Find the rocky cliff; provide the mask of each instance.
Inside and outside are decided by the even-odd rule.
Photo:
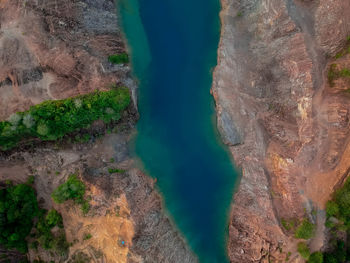
[[[312,250],[318,250],[323,246],[324,236],[323,230],[324,216],[322,210],[334,189],[349,174],[349,114],[350,98],[344,91],[349,88],[349,82],[338,80],[332,87],[327,79],[330,63],[334,63],[336,54],[346,46],[347,38],[350,34],[350,2],[341,0],[222,0],[222,10],[221,15],[222,27],[220,45],[218,53],[218,65],[214,73],[214,81],[212,89],[217,105],[218,127],[225,141],[229,146],[238,167],[242,169],[242,176],[238,191],[235,195],[229,226],[228,252],[231,262],[275,262],[272,260],[285,260],[287,252],[292,252],[291,261],[301,260],[295,252],[296,240],[281,227],[281,219],[309,217],[311,221],[317,224],[317,233],[312,243]],[[349,54],[337,60],[338,67],[343,68],[349,63]],[[312,213],[313,209],[319,213]]]
[[[41,207],[49,209],[53,206],[62,214],[67,238],[71,245],[67,258],[53,255],[43,250],[36,251],[31,248],[28,255],[31,261],[40,257],[44,261],[67,262],[76,262],[77,258],[82,257],[83,262],[196,262],[197,260],[163,211],[160,195],[155,191],[154,181],[137,169],[128,151],[128,143],[134,130],[137,114],[134,107],[136,100],[134,95],[134,103],[122,117],[122,121],[113,131],[118,133],[98,138],[106,132],[106,127],[98,123],[93,124],[100,136],[92,135],[87,143],[44,143],[25,149],[14,150],[10,153],[0,154],[0,181],[10,180],[16,183],[24,183],[30,175],[35,176],[35,186]],[[130,67],[124,64],[114,65],[107,61],[108,56],[117,53],[125,52],[125,45],[120,32],[114,0],[0,0],[0,120],[7,119],[13,112],[26,110],[31,106],[46,100],[61,99],[90,92],[99,89],[103,90],[112,85],[127,86],[135,96],[135,84],[130,76]],[[73,203],[58,205],[52,203],[50,195],[57,186],[64,182],[71,173],[77,173],[79,177],[86,185],[91,207],[90,211],[85,217]],[[85,239],[86,232],[92,235],[90,239]],[[108,169],[117,169],[115,173],[111,173]]]

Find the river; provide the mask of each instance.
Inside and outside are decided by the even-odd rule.
[[[135,141],[135,153],[141,161],[144,171],[157,179],[157,185],[164,198],[165,207],[177,227],[181,232],[202,263],[227,263],[226,242],[229,210],[237,175],[232,163],[227,147],[221,143],[216,127],[214,103],[210,90],[212,79],[212,71],[216,64],[220,30],[219,14],[220,8],[219,0],[119,0],[120,19],[130,50],[134,75],[139,80],[138,107],[140,114]]]

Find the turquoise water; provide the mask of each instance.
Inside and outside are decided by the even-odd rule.
[[[216,63],[216,55],[219,38],[219,0],[120,0],[121,21],[130,49],[134,73],[139,82],[139,106],[140,118],[137,128],[138,132],[135,143],[135,152],[140,159],[146,172],[157,179],[157,183],[165,201],[165,207],[193,250],[203,263],[228,262],[226,255],[226,242],[229,208],[237,175],[227,150],[221,143],[215,127],[215,117],[213,99],[210,94],[212,79],[212,70]]]

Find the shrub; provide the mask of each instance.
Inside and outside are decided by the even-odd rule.
[[[100,119],[107,123],[119,120],[121,116],[122,111],[129,105],[131,100],[128,88],[119,88],[104,92],[100,91],[96,91],[90,94],[78,96],[78,97],[61,100],[51,101],[46,101],[40,104],[31,107],[28,111],[17,113],[7,121],[0,122],[0,149],[5,150],[15,147],[21,141],[28,141],[29,139],[38,138],[44,141],[50,141],[59,139],[68,134],[88,126],[94,121]]]
[[[117,173],[125,173],[125,170],[124,169],[110,168],[109,167],[108,171],[110,174]]]
[[[114,54],[109,56],[108,59],[111,63],[116,64],[124,64],[129,63],[129,58],[127,54],[125,53],[121,53],[119,54]]]
[[[85,200],[84,199],[85,190],[85,186],[83,182],[82,181],[78,179],[77,175],[73,174],[74,175],[70,175],[66,182],[62,184],[56,189],[53,192],[51,196],[56,203],[62,203],[67,200],[74,200],[76,204],[80,204],[81,206],[82,211],[85,215],[89,210],[89,203]]]
[[[63,228],[62,217],[56,210],[52,209],[48,211],[42,208],[39,213],[38,221],[36,225],[36,235],[37,241],[44,249],[52,251],[57,253],[63,255],[67,253],[68,245],[63,229],[62,229],[54,234],[52,233],[51,229],[56,226]]]
[[[310,256],[310,252],[308,247],[306,243],[304,242],[300,242],[299,244],[298,242],[297,249],[299,253],[304,259],[308,259]]]
[[[92,238],[92,235],[89,233],[85,233],[83,237],[83,240],[87,240]]]
[[[314,224],[311,223],[308,219],[304,219],[301,224],[301,225],[298,226],[295,233],[295,237],[301,239],[310,239],[314,234],[315,228]]]
[[[311,254],[308,261],[306,262],[311,263],[322,263],[324,262],[323,255],[321,252],[315,252]]]
[[[14,248],[23,253],[27,251],[27,243],[25,239],[32,229],[34,217],[38,214],[38,205],[34,191],[31,187],[25,184],[20,184],[15,186],[11,186],[0,190],[0,243],[9,249]]]
[[[56,189],[54,191],[51,196],[56,203],[62,203],[67,200],[71,199],[76,200],[82,200],[85,193],[85,185],[79,180],[75,174],[71,175],[70,175],[66,182],[62,184]]]
[[[54,209],[50,209],[52,210],[49,210],[45,218],[46,224],[51,228],[57,225],[58,226],[61,228],[63,227],[63,223],[62,216]]]
[[[339,213],[339,208],[337,204],[333,201],[328,201],[326,205],[326,211],[327,217],[337,216]]]
[[[296,220],[290,219],[291,220],[287,220],[283,218],[282,217],[281,222],[282,226],[288,231],[294,228],[296,224],[295,221]]]

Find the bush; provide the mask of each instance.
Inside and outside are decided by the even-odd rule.
[[[85,214],[88,212],[90,207],[88,202],[84,199],[85,190],[85,186],[83,182],[77,178],[78,177],[74,174],[70,175],[66,182],[62,184],[56,189],[53,192],[51,196],[56,203],[62,203],[65,201],[70,200],[74,200],[75,203],[81,205],[82,212]]]
[[[124,173],[127,171],[123,169],[111,168],[109,168],[108,171],[110,174],[117,173]]]
[[[52,210],[49,210],[45,218],[46,224],[51,228],[57,225],[58,226],[61,228],[63,227],[63,222],[61,214],[60,214],[54,209],[50,209]]]
[[[49,250],[57,253],[63,255],[67,253],[68,245],[65,235],[64,230],[62,229],[54,234],[50,231],[56,226],[63,228],[62,217],[56,210],[52,209],[48,211],[42,209],[39,213],[38,221],[36,225],[36,235],[37,241],[40,245],[40,246],[46,250]]]
[[[304,219],[301,224],[296,230],[295,235],[296,238],[303,239],[308,239],[312,238],[314,234],[315,228],[314,224],[311,223],[308,219]]]
[[[311,254],[308,261],[306,262],[311,263],[322,263],[324,262],[323,258],[323,254],[320,252],[315,252]]]
[[[15,147],[20,141],[24,141],[35,138],[45,141],[50,141],[60,139],[65,135],[86,127],[96,120],[102,119],[106,124],[113,120],[116,121],[120,119],[122,111],[129,105],[131,100],[128,88],[119,88],[104,92],[98,91],[88,94],[62,100],[48,101],[42,103],[31,107],[28,111],[14,114],[6,121],[0,122],[0,149],[5,150]]]
[[[327,217],[338,216],[339,212],[339,208],[337,204],[333,201],[328,201],[326,205],[326,211]]]
[[[114,54],[109,56],[108,59],[111,63],[116,64],[124,64],[129,63],[129,58],[127,54],[125,53],[121,53],[119,54]]]
[[[334,196],[333,201],[338,207],[338,214],[336,214],[336,218],[343,220],[344,222],[349,221],[350,221],[350,180],[347,180],[342,188],[336,191]]]
[[[72,199],[79,202],[82,200],[85,193],[85,186],[82,181],[79,180],[75,174],[71,175],[70,175],[66,182],[62,184],[56,189],[54,191],[51,196],[56,203],[63,203],[64,201]]]
[[[306,243],[302,242],[300,242],[299,244],[298,242],[297,249],[299,253],[304,259],[308,259],[310,256],[310,252],[308,247]]]
[[[287,220],[283,218],[282,217],[281,222],[282,226],[288,231],[294,229],[295,225],[296,225],[295,220],[292,219],[288,220]]]
[[[27,252],[27,243],[25,239],[32,229],[34,217],[38,214],[38,203],[33,189],[29,186],[25,184],[20,184],[15,186],[11,186],[0,190],[0,244],[10,249],[14,248],[23,253]]]
[[[85,233],[83,237],[83,240],[88,240],[92,238],[92,235],[89,233]]]

